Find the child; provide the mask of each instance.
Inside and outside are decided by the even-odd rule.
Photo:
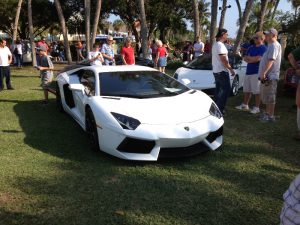
[[[44,46],[40,46],[36,48],[39,55],[39,61],[38,65],[40,65],[36,67],[40,72],[41,81],[43,90],[44,90],[44,99],[42,103],[42,104],[47,105],[48,103],[48,92],[50,92],[54,94],[56,94],[56,93],[55,89],[51,87],[52,82],[53,78],[53,71],[54,67],[52,62],[50,58],[47,54],[47,50]]]

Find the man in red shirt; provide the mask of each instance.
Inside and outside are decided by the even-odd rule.
[[[126,38],[125,42],[125,46],[121,48],[123,49],[121,51],[122,60],[124,65],[134,65],[135,63],[134,49],[133,49],[131,45],[132,43],[130,38]]]
[[[48,53],[49,48],[48,44],[46,42],[44,37],[41,37],[41,40],[37,43],[37,47],[38,47],[44,46],[46,49]]]

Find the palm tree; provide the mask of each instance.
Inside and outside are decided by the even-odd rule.
[[[206,2],[205,0],[200,0],[199,5],[200,28],[199,32],[199,36],[202,38],[207,36],[209,32],[208,31],[210,27],[210,20],[208,19],[210,16],[211,15],[209,10],[210,4],[210,2]]]
[[[69,65],[70,64],[72,63],[72,59],[71,55],[69,42],[68,39],[68,34],[66,26],[66,24],[62,9],[61,5],[59,0],[54,0],[58,16],[60,21],[61,29],[63,34],[65,50],[66,52],[66,57]]]
[[[16,12],[15,20],[13,28],[13,43],[17,38],[18,29],[18,25],[20,14],[21,8],[23,0],[19,0],[18,3],[17,7]]]
[[[92,31],[91,46],[95,43],[95,41],[97,34],[98,27],[100,15],[101,10],[102,0],[97,0],[96,11],[94,19],[93,27]]]
[[[85,16],[85,28],[86,44],[86,50],[88,56],[90,49],[90,21],[91,1],[89,0],[84,0]]]
[[[30,40],[32,51],[32,62],[33,66],[36,66],[37,65],[36,56],[35,45],[34,38],[32,15],[32,1],[30,0],[27,1],[28,9],[28,20],[29,30]]]
[[[262,31],[263,29],[264,20],[266,13],[269,1],[270,0],[261,0],[261,4],[260,17],[258,19],[257,27],[257,31]]]
[[[218,7],[218,0],[211,0],[211,16],[210,33],[210,39],[211,47],[213,43],[214,43],[216,34],[217,19]]]
[[[228,7],[227,6],[227,0],[223,0],[222,4],[221,13],[219,24],[219,29],[223,28],[224,26],[226,11]]]
[[[140,14],[141,28],[141,41],[142,47],[143,57],[146,58],[148,50],[148,33],[147,22],[146,18],[145,7],[144,0],[138,0],[139,10]]]
[[[199,5],[198,0],[193,0],[194,16],[194,40],[196,41],[197,38],[200,34],[200,20],[199,9]]]
[[[242,11],[241,6],[239,0],[236,0],[236,2],[239,14],[239,24],[243,23],[242,22]]]
[[[114,31],[119,32],[121,29],[125,24],[122,20],[118,19],[113,22],[113,27]]]
[[[288,2],[291,2],[293,7],[295,11],[295,14],[294,15],[296,20],[298,12],[298,8],[300,7],[300,0],[288,0]]]
[[[277,10],[279,5],[280,0],[275,0],[275,4],[274,5],[272,14],[271,19],[272,20],[274,20],[276,13]]]
[[[238,32],[234,46],[233,51],[236,55],[237,53],[240,45],[241,45],[244,35],[249,18],[252,6],[254,2],[254,0],[247,0],[243,15],[241,24],[240,24]]]

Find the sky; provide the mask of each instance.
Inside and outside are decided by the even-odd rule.
[[[238,27],[236,26],[238,18],[238,11],[235,0],[228,0],[228,5],[231,5],[231,8],[227,9],[227,10],[224,27],[228,30],[229,36],[229,37],[234,38],[236,35]],[[281,10],[285,12],[291,10],[291,3],[287,2],[287,0],[281,0],[278,7],[278,10]],[[120,18],[114,15],[110,15],[109,20],[109,21],[113,22],[115,20]],[[246,0],[240,0],[242,9],[243,10],[245,6]],[[220,11],[219,9],[218,14],[218,20],[219,22]],[[222,1],[220,0],[219,1],[219,6],[221,6]],[[191,28],[191,24],[188,24],[188,27]],[[208,1],[210,0],[205,0]]]

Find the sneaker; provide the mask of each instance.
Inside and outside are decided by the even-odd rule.
[[[6,90],[14,90],[14,88],[10,86],[6,88],[8,89]]]
[[[267,114],[263,114],[265,115],[261,117],[260,120],[261,122],[265,123],[272,122],[270,123],[276,122],[275,118],[273,115],[272,117]]]
[[[242,104],[240,105],[235,107],[235,109],[241,110],[244,111],[249,111],[249,106],[244,104]]]
[[[251,111],[249,112],[252,114],[256,114],[260,113],[260,109],[257,107],[253,107]]]

